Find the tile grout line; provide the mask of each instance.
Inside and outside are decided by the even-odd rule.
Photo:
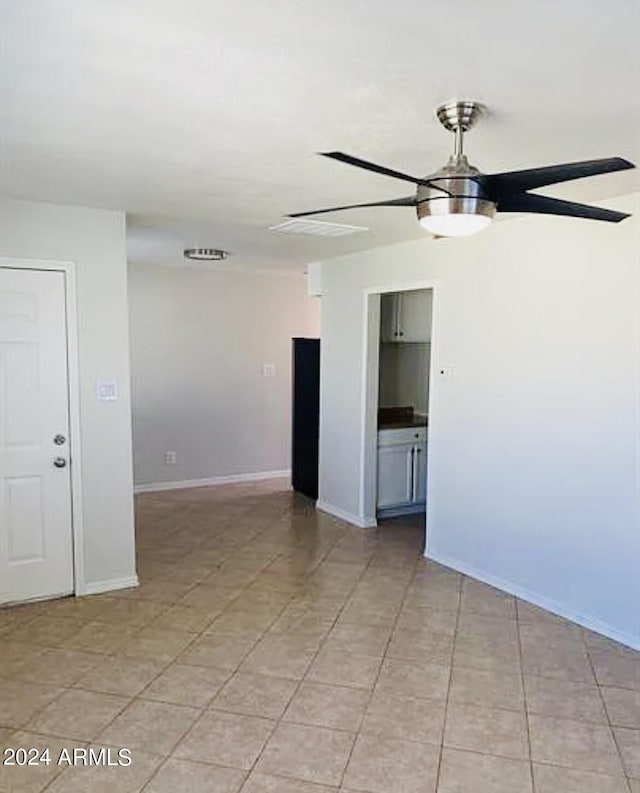
[[[458,636],[458,629],[460,620],[462,605],[462,594],[464,582],[466,577],[460,573],[458,589],[458,606],[456,612],[456,617],[453,638],[448,681],[445,702],[444,714],[438,764],[437,768],[435,789],[434,793],[438,793],[441,778],[443,758],[445,743],[445,735],[448,716],[450,695],[453,678],[455,649]]]
[[[307,680],[307,674],[323,648],[327,637],[339,619],[352,594],[368,568],[369,561],[357,579],[353,584],[348,594],[333,620],[329,629],[324,638],[320,643],[316,652],[307,666],[303,675],[288,701],[281,715],[278,719],[274,728],[258,755],[246,777],[243,787],[258,764],[267,746],[270,739],[281,724],[286,724],[289,722],[283,722],[283,718],[289,706]],[[345,535],[347,530],[343,530],[342,534],[331,546],[318,564],[314,567],[307,578],[325,561],[340,541]],[[355,737],[352,746],[352,751],[355,744]],[[243,793],[241,787],[239,793]]]
[[[109,722],[100,729],[97,737],[84,742],[89,746],[93,745],[97,742],[101,743],[99,736],[112,725],[123,712],[127,709],[136,701],[140,699],[140,696],[146,688],[165,672],[172,662],[171,661],[163,667],[153,679],[137,694],[130,698],[128,702],[123,707]],[[45,793],[50,788],[54,781],[58,780],[67,769],[62,769],[62,771],[58,774],[42,789],[42,793]],[[86,691],[89,693],[93,693],[110,696],[124,696],[122,695],[118,695],[102,692],[96,692],[90,689],[81,689],[77,688],[75,689],[69,688],[68,690],[73,690]],[[154,772],[153,777],[158,770],[162,766],[169,755],[162,758]],[[114,656],[118,654],[111,654],[103,656],[106,658],[116,657]],[[141,660],[149,660],[148,658],[144,658]],[[150,752],[144,752],[147,754],[153,754]],[[172,703],[164,703],[168,705]],[[141,752],[145,750],[137,750]],[[128,657],[127,655],[122,657]],[[142,792],[143,788],[140,789]]]
[[[415,577],[416,565],[414,565],[413,572],[403,590],[403,596],[390,630],[376,675],[371,687],[352,745],[341,775],[338,789],[342,788],[347,770],[352,758],[354,750],[359,738],[362,734],[361,732],[362,724],[373,698],[376,686],[378,682],[391,640],[406,598],[406,594]],[[373,552],[359,580],[359,582],[372,565]],[[378,531],[376,528],[376,535]]]
[[[516,625],[520,666],[520,674],[523,693],[524,713],[526,726],[529,767],[532,793],[536,793],[536,784],[533,765],[533,756],[531,738],[531,731],[528,706],[527,693],[524,670],[524,658],[522,646],[520,612],[518,604],[520,602],[515,597],[514,605],[516,616]]]
[[[178,746],[183,740],[204,717],[214,699],[230,679],[234,676],[246,657],[250,654],[263,637],[268,630],[268,628],[259,635],[251,646],[243,656],[233,671],[231,671],[227,680],[220,688],[209,700],[206,706],[200,709],[200,714],[185,732],[177,740],[168,754],[163,756],[157,767],[141,788],[139,793],[144,793],[160,771],[172,757],[174,752]],[[264,567],[259,570],[256,574],[245,586],[241,588],[236,598],[232,599],[216,617],[203,628],[186,647],[182,649],[180,654],[167,664],[158,674],[155,678],[148,683],[132,700],[140,699],[143,693],[165,672],[168,667],[177,662],[179,655],[191,646],[195,641],[203,636],[208,635],[206,632],[217,619],[224,614],[231,605],[240,597],[243,592],[251,586],[261,573],[271,563],[267,563]],[[272,626],[286,609],[288,604],[285,604],[279,613],[270,624]],[[198,581],[193,587],[189,589],[189,592],[202,583]],[[248,776],[248,772],[244,778],[241,786],[243,786]],[[227,672],[230,670],[223,670],[213,666],[219,671]],[[220,569],[220,565],[211,572],[215,572]]]
[[[97,692],[91,689],[84,689],[75,687],[84,673],[80,677],[63,690],[59,696],[68,691],[81,691],[100,695],[111,696],[127,696],[122,694],[116,695],[105,692]],[[119,710],[109,722],[100,729],[99,734],[103,732],[137,699],[138,695],[128,699],[126,704]],[[61,769],[42,789],[42,793],[49,789],[64,773],[68,769]],[[101,658],[87,672],[101,664],[103,659],[116,657],[119,653],[95,654]],[[88,747],[100,739],[97,737],[93,739],[78,741]],[[162,674],[169,664],[168,664],[158,673],[157,677]],[[77,740],[75,739],[68,739],[61,736],[57,739],[68,740]],[[138,631],[132,636],[137,636],[140,631]],[[139,628],[142,630],[144,625]]]
[[[321,642],[314,656],[310,661],[304,676],[300,680],[295,690],[292,695],[288,700],[287,707],[294,698],[302,686],[307,680],[306,676],[313,663],[326,644],[327,639],[331,631],[336,624],[342,614],[355,590],[362,579],[372,566],[372,561],[373,553],[369,555],[369,559],[359,576],[354,582],[340,609],[338,611],[331,625],[324,638]],[[406,596],[406,592],[413,581],[417,570],[417,562],[414,566],[413,574],[408,580],[404,588],[404,596],[401,601],[395,618],[393,624],[387,644],[389,644],[393,630],[398,619]],[[344,530],[339,538],[337,538],[317,564],[309,571],[307,577],[310,577],[315,570],[317,570],[328,557],[340,541],[346,535]],[[252,772],[257,764],[265,749],[268,742],[268,740],[256,759],[251,769],[248,773],[247,778]],[[347,731],[338,730],[341,732],[347,732],[354,735],[354,740],[349,758],[349,760],[359,734],[359,730],[354,734]],[[287,708],[284,709],[282,716],[277,721],[276,726],[271,733],[271,737],[279,724],[282,723],[282,719]],[[284,606],[280,614],[282,614],[295,598],[295,595],[290,598],[288,603]],[[370,702],[376,682],[374,682],[369,699]],[[381,662],[376,681],[379,676],[382,666]],[[382,657],[383,662],[386,655],[386,650]],[[277,617],[272,623],[272,626],[278,619]],[[276,559],[280,558],[283,554],[279,554]],[[349,761],[348,759],[345,768],[345,772]],[[344,686],[348,688],[357,688],[353,687]],[[236,667],[236,672],[232,673],[232,677],[237,671]],[[285,722],[286,725],[291,722]],[[344,776],[344,770],[341,778]],[[282,778],[291,778],[286,776]]]
[[[299,595],[299,593],[290,596],[288,601],[283,605],[280,611],[274,618],[267,629],[262,632],[231,673],[228,680],[232,679],[235,674],[237,674],[241,665],[248,656],[269,631],[269,628],[273,626],[291,604]],[[158,767],[154,773],[145,784],[143,790],[147,788],[150,783],[174,752],[178,745],[201,720],[208,711],[213,701],[219,692],[216,692],[200,715],[186,733],[181,737],[173,748],[171,752]],[[254,762],[249,770],[243,769],[237,769],[246,772],[241,788],[243,787],[259,761],[270,739],[282,721],[282,716],[274,721],[274,726]],[[344,530],[331,546],[328,547],[326,552],[321,558],[316,565],[305,574],[305,578],[309,578],[318,567],[323,563],[339,541],[345,534]],[[263,567],[253,579],[243,589],[248,589],[258,576],[265,569],[278,559],[284,556],[282,553],[276,555],[274,559]],[[288,701],[287,706],[292,700],[306,678],[302,677]],[[321,642],[317,651],[307,668],[309,668],[322,648],[323,642]],[[341,608],[331,625],[333,626],[342,610]],[[352,591],[357,584],[356,580],[351,590]],[[364,573],[364,569],[358,580],[358,582]],[[282,715],[286,712],[286,706],[285,708]],[[236,715],[247,715],[245,714],[233,714]],[[274,519],[274,523],[279,519]],[[241,592],[238,597],[243,593]]]
[[[200,714],[189,728],[178,740],[172,748],[170,753],[166,755],[142,788],[140,793],[145,791],[160,771],[172,757],[178,746],[201,721],[207,713],[213,701],[224,687],[237,673],[244,661],[260,642],[268,632],[270,627],[279,619],[291,603],[295,596],[292,596],[283,606],[267,628],[260,634],[235,667],[231,672],[227,680],[211,698]],[[268,742],[277,728],[280,720],[274,720],[275,724],[268,736],[263,747],[251,768],[247,771],[243,769],[235,769],[246,773],[238,792],[240,793]],[[232,603],[240,597],[243,591],[249,588],[265,568],[269,566],[270,562],[261,569],[256,575],[240,592],[237,598],[227,605],[218,616],[222,615]],[[205,634],[206,630],[214,623],[216,618],[198,635],[198,639]],[[141,694],[155,681],[151,681],[140,694]],[[273,561],[277,560],[283,554],[278,554]],[[233,714],[237,716],[246,714]],[[230,670],[219,670],[226,672]]]
[[[195,708],[201,711],[193,723],[177,741],[167,755],[159,755],[161,759],[153,773],[145,783],[141,791],[146,788],[161,769],[171,757],[178,745],[201,719],[206,713],[211,703],[216,696],[218,692],[211,697],[209,702],[205,708]],[[149,700],[141,699],[143,693],[173,664],[177,661],[179,655],[169,660],[153,679],[146,684],[141,690],[130,699],[127,703],[100,731],[101,734],[112,725],[119,716],[136,701],[140,700],[144,702]],[[225,607],[200,633],[196,633],[192,641],[181,650],[180,653],[187,649],[199,638],[203,636],[213,622],[226,611],[226,610],[242,593],[245,589],[249,588],[260,573],[260,570],[249,583],[241,589],[237,597],[228,603]],[[254,648],[268,630],[268,627],[257,639],[240,661],[235,670],[230,673],[228,680],[235,675],[239,667],[246,657]],[[65,691],[72,690],[85,690],[91,693],[103,694],[106,692],[95,692],[90,689],[82,689],[67,687],[54,699],[58,699]],[[55,780],[59,779],[61,775],[67,769],[63,769],[58,773],[52,779],[43,789],[45,792]],[[101,655],[101,657],[114,657],[120,655],[126,658],[137,658],[134,656],[125,656],[120,653],[117,652]],[[272,625],[286,609],[291,601],[288,602],[282,608],[279,614],[275,617],[271,624]],[[152,623],[142,624],[139,630],[130,638],[134,638],[142,630]],[[168,604],[164,613],[169,610],[174,605],[178,605],[182,597],[173,604]],[[84,743],[91,744],[100,739],[96,738]],[[189,587],[189,592],[202,582],[196,582],[193,587]],[[160,703],[177,705],[176,703],[170,703],[159,701]],[[144,656],[141,660],[149,660],[149,657]],[[161,615],[159,614],[153,618],[152,622]],[[219,669],[219,671],[227,672],[230,670],[223,670]],[[95,666],[102,662],[98,661]],[[180,707],[186,707],[183,705],[178,705]],[[43,709],[49,706],[46,704]],[[76,681],[70,685],[75,685]],[[128,598],[119,598],[123,600]],[[212,667],[203,667],[207,669]],[[279,558],[280,554],[275,558]]]
[[[61,691],[52,700],[36,710],[22,727],[15,729],[11,728],[13,732],[26,731],[35,733],[33,734],[44,735],[36,730],[30,730],[28,726],[31,721],[39,716],[50,706],[59,700],[66,693],[75,691],[79,691],[101,695],[106,695],[104,692],[97,692],[91,689],[84,689],[76,687],[77,682],[85,673],[90,671],[101,663],[103,658],[111,657],[115,654],[102,654],[94,653],[100,659],[85,672],[81,673],[77,679],[66,685],[61,687]],[[131,698],[106,726],[108,726],[130,705],[133,700]],[[62,736],[51,735],[48,737],[65,740],[78,740]],[[18,680],[18,682],[22,682],[27,685],[33,685],[34,683],[27,681]],[[79,743],[91,743],[81,739]],[[54,778],[58,778],[60,774],[56,774]],[[111,694],[106,694],[109,696],[115,696]],[[59,648],[49,648],[53,650]],[[48,784],[43,790],[49,786]]]
[[[629,793],[631,793],[631,784],[629,775],[628,775],[622,752],[618,741],[614,727],[612,723],[606,703],[593,661],[589,652],[589,648],[585,639],[584,634],[581,634],[582,641],[584,648],[594,679],[612,739],[615,746],[624,776],[624,779]]]

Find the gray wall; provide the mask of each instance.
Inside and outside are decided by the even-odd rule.
[[[320,497],[326,508],[366,523],[375,507],[375,442],[371,444],[371,417],[362,419],[371,386],[363,372],[368,324],[365,319],[368,291],[434,287],[431,401],[429,407],[427,555],[640,647],[640,575],[640,486],[640,196],[633,195],[606,202],[635,216],[617,225],[565,218],[531,217],[509,220],[468,239],[408,242],[323,263],[322,333],[323,337]]]
[[[307,296],[304,277],[267,274],[134,265],[129,269],[134,457],[135,485],[148,485],[235,476],[289,469],[290,465],[291,337],[319,335],[320,300]],[[165,465],[165,451],[177,452],[177,465]],[[262,370],[263,364],[275,364],[275,377],[265,377]]]

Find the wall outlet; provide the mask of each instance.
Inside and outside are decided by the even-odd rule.
[[[166,451],[165,454],[165,464],[170,465],[177,465],[177,453],[174,451]]]

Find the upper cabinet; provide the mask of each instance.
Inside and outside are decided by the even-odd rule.
[[[416,290],[396,293],[385,293],[381,295],[381,342],[430,342],[431,338],[432,308],[432,290]]]
[[[432,290],[421,290],[398,293],[398,302],[399,308],[398,315],[399,330],[401,334],[400,340],[407,342],[430,342],[431,338],[432,312]]]
[[[398,295],[395,293],[382,293],[380,303],[380,338],[382,342],[392,342],[398,340],[397,316],[397,299]]]

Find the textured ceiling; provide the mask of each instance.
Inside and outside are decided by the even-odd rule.
[[[313,152],[337,149],[422,176],[445,163],[453,141],[434,119],[434,106],[455,97],[484,101],[490,113],[468,137],[466,149],[471,162],[487,172],[616,155],[640,162],[640,0],[540,0],[528,3],[505,0],[245,0],[241,3],[188,0],[0,0],[3,40],[0,49],[0,192],[8,196],[126,210],[129,216],[130,260],[180,265],[182,247],[211,245],[232,251],[226,266],[303,270],[306,262],[422,236],[411,209],[374,209],[327,215],[320,219],[368,226],[368,232],[344,238],[292,237],[266,230],[288,212],[406,195],[408,185],[316,157]],[[631,170],[545,191],[579,200],[596,200],[640,188],[638,172]]]

